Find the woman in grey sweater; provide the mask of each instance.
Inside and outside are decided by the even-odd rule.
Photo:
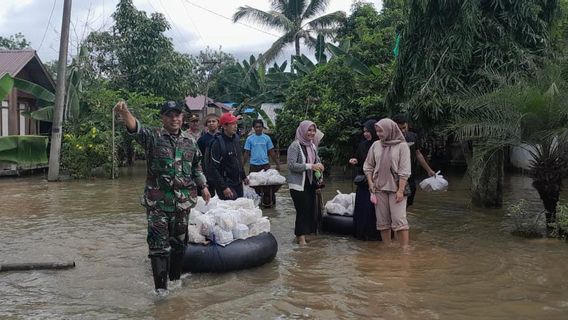
[[[317,127],[312,121],[306,120],[301,122],[296,131],[296,136],[294,142],[289,146],[287,154],[287,159],[289,171],[288,180],[291,195],[296,212],[295,229],[296,240],[299,245],[306,245],[305,235],[315,233],[317,228],[315,216],[316,188],[314,175],[322,174],[324,167],[321,163],[317,152],[317,148],[314,143]]]

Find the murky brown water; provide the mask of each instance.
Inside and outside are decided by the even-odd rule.
[[[362,242],[346,237],[323,235],[303,249],[293,244],[294,211],[287,188],[277,194],[277,208],[263,211],[271,219],[272,231],[280,244],[276,260],[259,268],[224,274],[192,274],[183,280],[183,286],[175,290],[164,300],[154,297],[145,237],[146,229],[145,215],[137,200],[143,186],[143,172],[138,170],[116,181],[101,180],[48,183],[40,178],[0,179],[0,262],[75,260],[77,268],[63,271],[36,271],[0,273],[0,318],[7,319],[301,319],[568,319],[568,244],[555,240],[528,240],[512,237],[507,230],[509,222],[503,210],[480,210],[469,207],[467,185],[460,176],[451,177],[449,192],[431,194],[419,193],[410,214],[412,250],[403,256],[398,248],[383,248],[372,242]],[[516,176],[509,179],[506,201],[512,202],[526,197],[538,208],[539,202],[528,178]],[[350,181],[327,180],[326,200],[339,190],[351,192]]]

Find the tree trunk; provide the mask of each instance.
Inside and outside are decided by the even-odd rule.
[[[0,271],[25,271],[29,270],[50,269],[66,269],[75,267],[75,262],[72,261],[68,262],[46,262],[24,263],[14,263],[0,264]]]
[[[533,181],[533,186],[537,191],[543,203],[545,209],[546,225],[546,236],[549,237],[552,233],[555,228],[557,203],[558,203],[561,186],[561,179],[558,178],[558,176],[553,176],[548,179],[539,179]]]
[[[295,48],[296,56],[299,57],[300,57],[300,38],[296,36],[295,39]]]
[[[472,181],[472,203],[476,206],[486,208],[497,208],[502,206],[503,202],[504,167],[504,155],[503,150],[500,150],[487,157],[484,162],[484,167],[481,172],[478,181]],[[475,146],[474,148],[474,154],[475,152]]]

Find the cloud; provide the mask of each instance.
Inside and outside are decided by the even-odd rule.
[[[165,34],[173,39],[176,50],[187,53],[197,53],[207,47],[217,49],[221,46],[225,52],[231,53],[241,60],[253,54],[263,53],[280,34],[276,31],[260,27],[249,22],[243,22],[247,25],[233,23],[230,19],[238,7],[246,5],[264,10],[268,9],[270,2],[266,0],[166,0],[134,0],[134,5],[140,10],[144,10],[149,14],[156,11],[163,13],[173,28]],[[21,31],[26,38],[38,52],[43,61],[57,60],[59,44],[59,32],[61,25],[63,0],[3,0],[0,9],[0,35],[7,36]],[[79,42],[92,30],[108,29],[113,23],[111,16],[119,0],[83,0],[73,2],[72,13],[72,28],[70,36],[70,52],[75,54]],[[331,0],[328,12],[340,10],[349,11],[353,0]],[[282,55],[283,60],[290,56],[291,51]],[[55,2],[55,7],[49,24],[48,20]]]

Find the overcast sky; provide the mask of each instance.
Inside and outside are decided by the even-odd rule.
[[[221,47],[223,51],[231,53],[240,59],[265,51],[279,35],[277,31],[262,28],[249,22],[243,22],[249,26],[233,23],[230,19],[238,7],[246,5],[263,10],[269,10],[269,0],[134,0],[135,7],[148,13],[157,11],[164,14],[172,28],[166,34],[173,39],[177,51],[195,54],[209,46],[212,50]],[[1,0],[0,11],[0,35],[5,37],[20,32],[32,43],[32,48],[36,49],[44,62],[57,59],[63,6],[63,0]],[[77,44],[92,30],[108,29],[113,23],[111,16],[119,0],[74,0],[72,10],[70,44],[70,54],[76,53]],[[330,0],[327,13],[342,10],[349,14],[353,0]],[[382,0],[368,0],[378,8]],[[283,56],[288,57],[292,51],[291,46]]]

